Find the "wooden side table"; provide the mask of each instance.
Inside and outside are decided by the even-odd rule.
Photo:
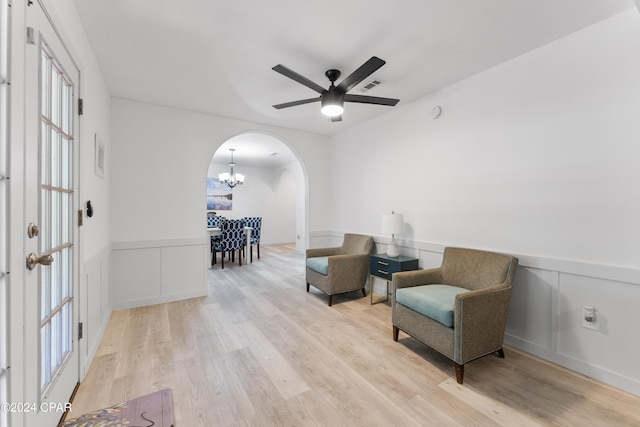
[[[376,303],[388,301],[389,297],[389,283],[391,282],[393,273],[404,271],[418,270],[418,259],[401,255],[395,258],[388,257],[386,254],[375,254],[370,256],[370,300],[372,305],[374,304],[373,299],[373,280],[375,276],[386,281],[386,298],[376,301]]]

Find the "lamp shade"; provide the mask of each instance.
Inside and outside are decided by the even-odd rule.
[[[402,214],[391,213],[389,214],[384,214],[382,221],[382,228],[381,232],[387,234],[398,234],[404,232],[404,223]]]

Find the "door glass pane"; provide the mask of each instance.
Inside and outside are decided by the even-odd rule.
[[[64,81],[62,91],[62,111],[61,109],[62,117],[62,132],[65,134],[70,134],[70,132],[72,121],[72,88],[68,81]]]
[[[51,198],[51,219],[50,217],[51,225],[51,247],[54,248],[61,245],[60,238],[60,218],[55,214],[60,212],[61,204],[60,202],[61,196],[60,192],[52,191]]]
[[[48,323],[41,327],[41,364],[40,362],[41,370],[41,387],[43,387],[49,382],[51,377],[50,368],[49,357],[48,357],[50,349],[50,338],[49,330],[50,324]]]
[[[70,219],[71,199],[71,195],[68,193],[61,193],[62,201],[62,205],[60,210],[61,216],[61,240],[67,242],[71,240]]]
[[[40,288],[41,296],[40,298],[41,302],[41,320],[49,316],[51,307],[49,302],[51,298],[50,294],[51,286],[51,269],[44,269],[41,272],[41,284]]]
[[[43,51],[41,57],[41,67],[43,68],[43,72],[41,74],[41,88],[42,86],[41,95],[49,97],[48,96],[50,92],[50,73],[51,61]],[[49,112],[47,110],[49,107],[50,103],[47,99],[43,99],[41,106],[41,114],[44,116],[49,116]]]
[[[60,155],[60,135],[56,128],[50,126],[51,134],[50,151],[51,179],[50,184],[55,187],[60,187],[60,176],[61,172]]]
[[[51,98],[50,108],[51,114],[50,120],[55,126],[60,128],[61,107],[60,103],[61,81],[61,77],[57,67],[51,67],[51,91],[49,95]]]
[[[41,130],[40,153],[41,170],[40,185],[40,221],[41,226],[40,241],[42,255],[49,254],[53,257],[53,263],[49,266],[40,266],[40,323],[41,327],[40,342],[40,379],[41,389],[44,393],[66,360],[68,353],[72,351],[73,311],[73,267],[72,263],[73,243],[73,154],[72,115],[73,87],[47,48],[42,47],[41,80]]]
[[[40,214],[41,218],[39,222],[40,236],[40,252],[44,252],[51,247],[51,238],[50,240],[51,232],[51,228],[49,223],[45,220],[50,217],[51,203],[51,192],[43,188],[40,192]]]
[[[71,328],[70,328],[72,320],[70,317],[70,308],[69,304],[65,304],[62,309],[61,316],[61,354],[63,354],[71,351],[70,342],[71,344]]]
[[[45,158],[49,158],[50,156],[49,152],[50,148],[50,133],[48,124],[42,122],[41,129],[41,157]],[[50,184],[50,162],[41,162],[41,182],[46,185],[46,184]]]
[[[60,304],[61,298],[60,269],[60,254],[58,251],[54,256],[54,261],[51,265],[49,269],[51,273],[50,296],[50,308],[52,313]]]
[[[69,171],[70,159],[69,160],[70,151],[69,149],[71,142],[68,138],[61,138],[61,168],[61,181],[60,186],[64,189],[70,189],[69,183],[70,183],[69,175]]]

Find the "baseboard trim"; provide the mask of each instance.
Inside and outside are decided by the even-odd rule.
[[[585,362],[564,354],[556,352],[550,349],[527,341],[505,333],[505,344],[555,364],[559,365],[593,379],[610,385],[638,396],[640,396],[640,382],[628,377],[620,375],[607,369],[591,364]]]
[[[175,294],[166,295],[155,297],[124,301],[114,304],[114,311],[146,306],[159,304],[178,301],[195,298],[204,297],[208,296],[208,290],[201,290]]]

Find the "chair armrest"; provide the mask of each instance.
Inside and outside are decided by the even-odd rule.
[[[456,295],[454,316],[456,316],[456,324],[460,324],[458,321],[466,323],[471,323],[477,325],[481,325],[479,330],[495,323],[496,315],[504,310],[505,314],[508,310],[512,286],[497,286],[467,292]]]
[[[462,349],[463,353],[455,356],[457,363],[462,363],[496,350],[502,346],[505,331],[512,288],[511,286],[497,286],[463,293],[456,296],[454,312],[455,341],[461,346],[453,346]],[[461,345],[464,336],[464,346]]]
[[[416,286],[428,284],[435,284],[442,283],[442,272],[441,268],[433,268],[435,269],[421,270],[417,270],[394,273],[392,277],[393,288],[395,293],[395,289],[398,289]]]
[[[331,247],[329,248],[314,248],[306,250],[306,258],[318,257],[327,256],[339,255],[341,248],[339,247]]]

